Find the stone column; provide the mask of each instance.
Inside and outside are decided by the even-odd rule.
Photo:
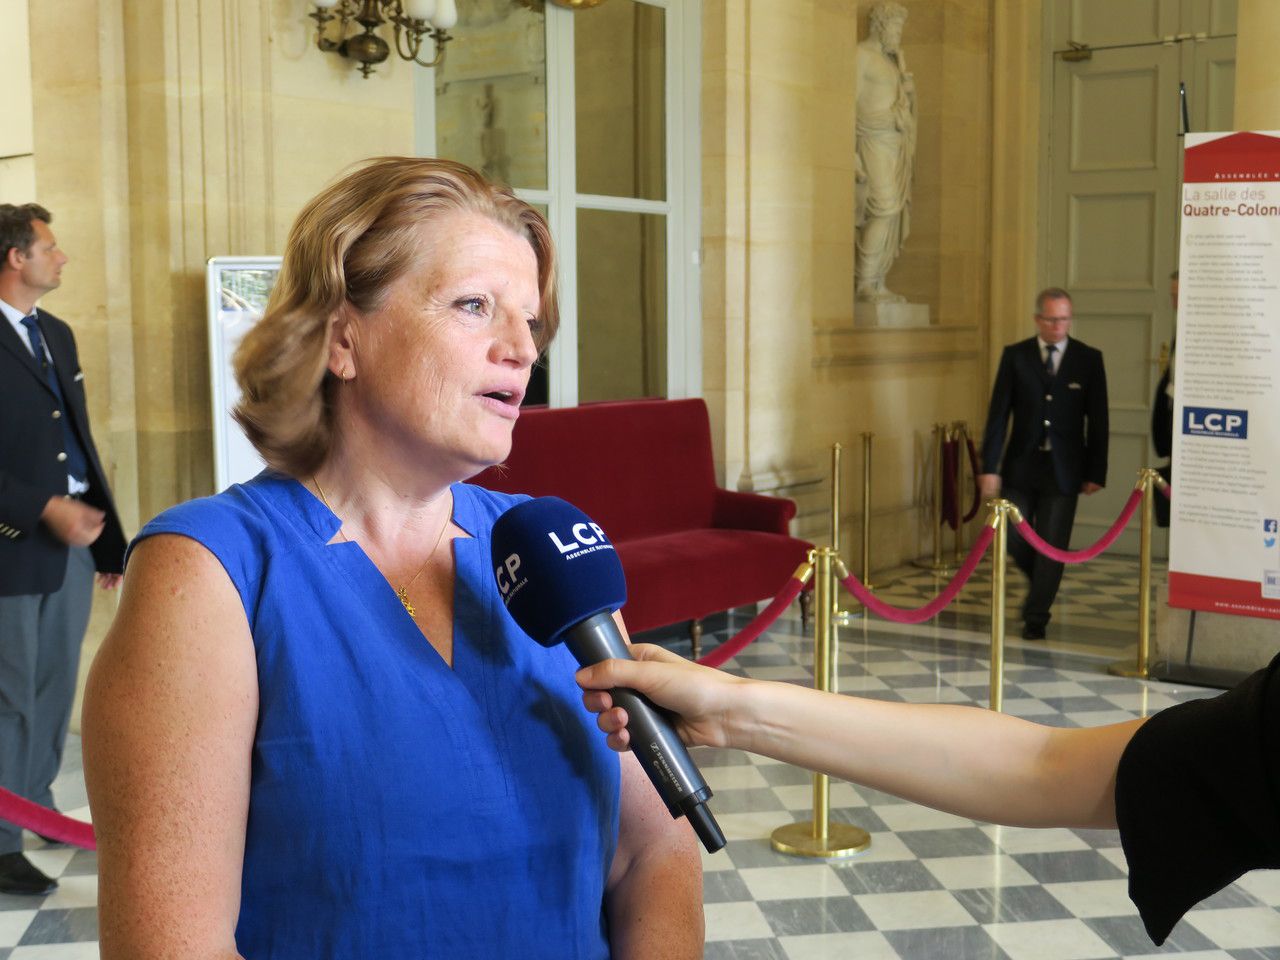
[[[988,346],[989,383],[1005,344],[1025,336],[1036,286],[1036,261],[1038,248],[1040,119],[1041,97],[1041,0],[997,0],[992,7],[993,29],[992,199],[991,306]]]
[[[1234,124],[1237,130],[1280,130],[1280,59],[1275,56],[1275,44],[1280,35],[1280,5],[1273,0],[1238,0],[1237,16],[1238,20],[1236,44],[1236,74]]]

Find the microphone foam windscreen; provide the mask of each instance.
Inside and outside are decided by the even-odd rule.
[[[615,549],[600,527],[574,506],[556,497],[543,497],[519,503],[498,518],[492,531],[491,556],[498,587],[512,619],[530,636],[547,647],[560,642],[567,629],[596,614],[617,610],[627,601],[624,574]]]

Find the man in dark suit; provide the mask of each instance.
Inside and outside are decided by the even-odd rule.
[[[35,304],[40,297],[59,286],[67,256],[57,247],[48,210],[35,204],[0,204],[0,785],[47,808],[54,806],[50,787],[59,769],[74,697],[81,644],[89,620],[94,573],[103,589],[115,589],[122,576],[125,539],[90,432],[82,374],[71,327]],[[21,829],[0,820],[0,893],[45,894],[58,885],[23,856]]]
[[[1067,291],[1050,287],[1036,296],[1036,336],[1005,347],[996,377],[983,442],[983,474],[977,479],[984,498],[1002,494],[1016,505],[1043,540],[1062,548],[1068,547],[1079,494],[1092,495],[1105,485],[1108,447],[1108,400],[1102,353],[1069,336],[1074,307]],[[1038,554],[1015,532],[1009,538],[1009,553],[1031,582],[1023,611],[1023,639],[1043,639],[1064,566]],[[1012,414],[1012,430],[1005,434]]]
[[[1157,468],[1167,483],[1172,481],[1171,466],[1173,429],[1175,409],[1174,396],[1176,345],[1176,316],[1178,303],[1179,273],[1176,269],[1170,276],[1170,294],[1174,315],[1174,337],[1168,354],[1166,366],[1158,383],[1153,399],[1151,425],[1152,444],[1157,457],[1169,461]],[[1154,500],[1154,513],[1157,526],[1167,528],[1170,523],[1170,503],[1164,496],[1156,496]]]

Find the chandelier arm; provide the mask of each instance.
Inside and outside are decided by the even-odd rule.
[[[415,55],[411,60],[416,64],[423,67],[432,68],[439,65],[444,60],[445,49],[444,45],[451,39],[448,34],[439,29],[431,31],[431,35],[435,45],[435,57],[429,61],[424,61],[420,59]]]
[[[338,51],[347,34],[347,30],[353,11],[348,8],[348,0],[342,0],[334,9],[338,12],[334,13],[320,7],[307,15],[316,22],[316,47],[324,52],[334,52]],[[338,21],[337,39],[332,39],[329,35],[329,24]]]
[[[443,30],[433,29],[424,21],[416,21],[407,17],[393,18],[395,33],[395,44],[397,53],[402,59],[427,68],[435,67],[442,61],[444,53],[444,45],[451,37]],[[429,61],[420,59],[419,54],[423,44],[423,39],[428,36],[432,38],[435,48],[435,57]],[[406,35],[405,39],[408,46],[408,53],[402,48],[401,39],[402,26]],[[416,28],[418,23],[422,23],[422,29]]]
[[[404,60],[417,62],[417,55],[421,45],[421,33],[408,24],[402,25],[400,18],[394,18],[394,41],[397,54]],[[407,51],[402,46],[402,31],[408,46]]]

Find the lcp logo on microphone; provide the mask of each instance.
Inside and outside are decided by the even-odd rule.
[[[593,522],[580,522],[572,525],[569,535],[562,540],[555,531],[549,531],[548,536],[562,557],[567,560],[572,560],[584,555],[602,550],[614,550],[600,526]]]
[[[564,536],[553,529],[546,534],[562,559],[571,560],[602,550],[614,550],[600,526],[592,522],[581,522],[573,524]],[[506,605],[528,582],[528,577],[519,573],[523,561],[518,553],[511,553],[495,570],[495,580]]]
[[[495,576],[497,584],[505,604],[509,605],[511,600],[528,582],[528,578],[524,576],[517,577],[517,572],[521,566],[521,560],[519,554],[513,553],[508,556],[504,562],[495,568]]]

